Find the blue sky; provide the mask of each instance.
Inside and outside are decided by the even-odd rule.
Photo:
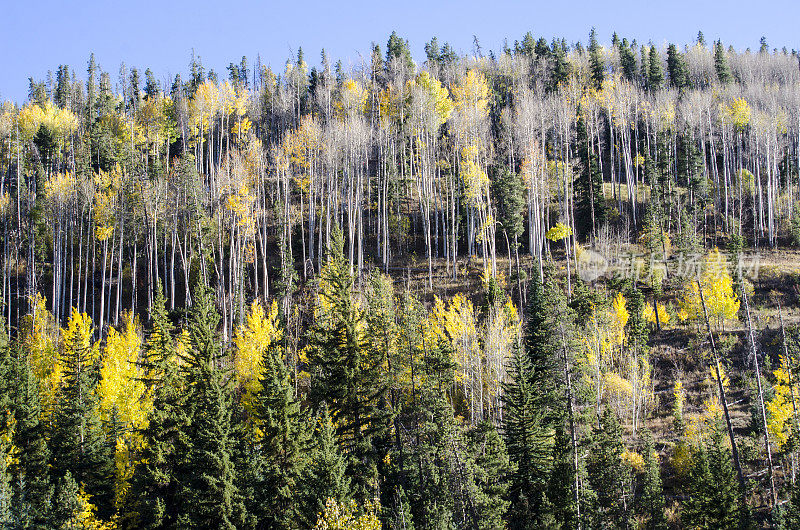
[[[755,2],[694,0],[638,1],[475,1],[443,2],[408,0],[274,2],[237,0],[206,2],[202,0],[130,1],[108,0],[7,0],[0,19],[0,98],[19,101],[26,99],[28,77],[43,79],[49,69],[55,71],[59,64],[69,64],[83,79],[90,51],[95,53],[99,64],[117,80],[120,62],[143,69],[149,66],[161,81],[186,71],[193,47],[205,66],[226,75],[225,66],[246,54],[252,66],[256,55],[280,72],[287,57],[302,45],[308,64],[316,65],[323,46],[334,59],[341,59],[347,65],[360,62],[374,40],[383,48],[392,29],[409,40],[415,58],[423,58],[423,45],[434,35],[465,54],[472,49],[473,35],[477,35],[484,50],[499,50],[505,37],[511,43],[530,30],[536,36],[563,36],[569,41],[586,41],[590,27],[596,26],[601,42],[609,42],[612,32],[642,41],[687,43],[693,41],[700,28],[709,42],[718,38],[739,49],[757,48],[761,35],[765,35],[771,47],[800,49],[800,32],[796,30],[800,14],[800,2],[788,0]]]

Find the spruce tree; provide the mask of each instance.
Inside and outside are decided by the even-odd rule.
[[[551,453],[550,446],[550,433],[547,427],[550,420],[548,409],[541,406],[540,395],[537,388],[532,384],[532,368],[529,356],[516,346],[509,370],[509,380],[504,384],[503,401],[504,405],[503,424],[503,431],[510,460],[514,466],[510,477],[509,498],[511,502],[510,511],[510,527],[515,528],[539,528],[544,523],[541,518],[544,512],[545,498],[545,487],[550,468]]]
[[[604,80],[605,74],[605,66],[602,55],[602,51],[597,41],[595,28],[592,28],[590,33],[588,50],[589,52],[589,63],[591,79],[595,88],[600,89]]]
[[[258,444],[261,472],[261,477],[255,487],[255,497],[249,511],[257,518],[261,526],[275,529],[292,528],[299,515],[297,499],[300,479],[306,462],[307,445],[306,420],[298,402],[294,399],[294,390],[283,357],[283,349],[277,344],[265,351],[262,360],[263,371],[260,380],[261,388],[256,395],[255,406],[255,421],[263,437]]]
[[[547,526],[562,528],[574,528],[578,526],[578,507],[576,503],[576,483],[575,476],[574,453],[569,434],[560,424],[556,429],[552,452],[552,469],[548,478],[547,495],[547,509],[551,517],[550,521],[546,521]]]
[[[380,397],[386,395],[381,353],[370,347],[363,331],[364,314],[352,296],[353,279],[343,252],[343,239],[340,231],[336,228],[320,282],[320,310],[310,334],[309,364],[313,369],[309,396],[315,407],[326,401],[337,426],[337,434],[340,445],[349,458],[348,473],[352,479],[356,499],[366,500],[377,479],[377,453],[375,442],[384,436],[388,415]]]
[[[582,113],[579,107],[576,129],[576,152],[581,162],[581,170],[574,186],[576,197],[576,228],[580,235],[595,234],[606,220],[606,210],[603,191],[603,179],[599,168],[598,157],[589,140],[586,124]]]
[[[655,451],[651,434],[648,430],[645,434],[644,461],[644,473],[641,493],[638,499],[638,511],[645,521],[644,529],[652,530],[663,530],[667,528],[664,511],[665,505],[659,463]]]
[[[300,483],[296,493],[299,506],[298,520],[302,527],[312,527],[317,518],[318,514],[322,512],[328,499],[333,499],[341,504],[349,499],[349,487],[350,481],[346,474],[346,461],[337,444],[335,429],[326,404],[322,404],[315,421],[316,426],[309,450],[309,464],[304,467]]]
[[[630,470],[622,461],[622,454],[624,449],[621,426],[616,416],[610,409],[606,408],[603,413],[598,425],[594,428],[592,436],[592,443],[589,455],[588,466],[589,479],[591,486],[597,497],[593,511],[593,515],[599,526],[606,528],[625,528],[631,526],[630,514],[626,501],[627,494],[626,485],[629,481]]]
[[[17,459],[11,463],[11,471],[13,482],[13,515],[17,521],[27,521],[28,528],[37,529],[48,529],[49,511],[54,491],[50,481],[49,459],[50,455],[45,436],[44,427],[40,421],[39,389],[37,380],[31,371],[27,358],[23,355],[18,355],[15,378],[16,384],[14,409],[16,425],[13,441],[17,451]]]
[[[727,61],[726,53],[720,40],[717,40],[714,45],[714,66],[717,77],[720,83],[724,84],[731,83],[732,77]]]
[[[663,70],[659,53],[654,45],[650,45],[649,50],[647,72],[648,70],[647,79],[647,88],[652,91],[660,89],[664,79]]]
[[[628,42],[624,37],[619,47],[620,63],[621,64],[623,77],[629,82],[633,84],[637,83],[637,66],[635,54]]]
[[[173,340],[173,326],[166,312],[166,301],[159,281],[156,291],[151,318],[151,329],[145,350],[145,370],[153,403],[148,418],[148,425],[142,432],[143,448],[134,471],[125,509],[120,522],[121,528],[175,528],[178,511],[176,495],[177,484],[175,475],[182,455],[179,451],[179,443],[182,439],[189,419],[186,411],[187,399],[185,391],[186,383],[178,368],[178,361]]]
[[[489,421],[484,421],[467,433],[469,452],[474,464],[473,480],[475,485],[475,508],[479,515],[479,521],[478,528],[489,530],[503,527],[506,513],[509,503],[506,499],[508,488],[508,474],[511,467],[508,454],[504,442],[493,425]]]
[[[718,528],[733,528],[744,526],[747,519],[746,509],[740,502],[736,476],[733,466],[729,449],[725,444],[724,431],[718,426],[714,426],[708,445],[702,445],[693,452],[687,487],[689,497],[684,504],[682,522],[688,527],[709,529]]]
[[[667,64],[670,81],[671,86],[680,90],[689,88],[690,82],[688,68],[682,55],[677,50],[676,46],[673,44],[669,44],[667,52]]]
[[[60,480],[69,472],[76,483],[85,485],[86,492],[97,509],[99,518],[109,519],[114,511],[114,479],[115,475],[113,451],[109,450],[99,415],[97,395],[95,391],[99,378],[97,345],[92,343],[93,329],[88,315],[74,311],[67,326],[62,332],[63,342],[60,362],[64,368],[63,382],[53,420],[50,439],[51,455],[51,469],[55,480]]]
[[[178,525],[195,528],[232,529],[237,527],[245,515],[242,502],[234,482],[234,469],[231,459],[230,423],[231,419],[231,394],[228,381],[221,367],[220,337],[216,331],[220,318],[214,306],[214,295],[210,289],[202,289],[195,297],[188,328],[190,344],[185,356],[183,370],[185,374],[189,420],[180,435],[178,448],[182,455],[176,475],[178,483]]]

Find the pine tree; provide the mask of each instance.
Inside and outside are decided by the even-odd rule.
[[[80,505],[78,497],[79,492],[79,488],[78,484],[68,471],[66,474],[58,480],[51,510],[52,514],[48,522],[49,528],[56,528],[62,530],[77,530],[80,528],[79,523]]]
[[[196,528],[236,528],[245,515],[241,499],[234,483],[234,469],[231,459],[230,423],[231,419],[231,394],[229,385],[221,367],[220,339],[216,331],[220,318],[214,306],[213,292],[203,288],[195,297],[188,328],[190,346],[185,356],[183,370],[186,378],[189,421],[179,437],[179,452],[183,455],[176,474],[178,484],[178,525]]]
[[[552,521],[547,521],[547,525],[562,528],[573,528],[577,527],[578,506],[576,504],[576,489],[574,454],[569,434],[560,424],[556,429],[552,452],[552,469],[548,478],[547,495],[547,509],[552,515]]]
[[[564,43],[554,39],[551,44],[551,53],[553,60],[553,65],[551,73],[550,83],[548,89],[552,92],[558,91],[558,87],[568,82],[571,70],[571,66],[567,58],[567,52]]]
[[[363,331],[363,312],[352,296],[353,280],[343,253],[343,241],[339,229],[334,232],[326,264],[321,274],[317,320],[311,331],[309,364],[313,369],[309,397],[315,406],[327,402],[337,427],[339,443],[349,458],[348,473],[353,480],[354,494],[357,499],[366,499],[370,490],[374,487],[377,472],[376,461],[378,457],[374,442],[382,437],[386,427],[387,415],[380,398],[386,394],[381,354],[370,347]]]
[[[318,514],[322,512],[328,499],[333,499],[339,503],[343,503],[350,499],[349,492],[349,486],[350,482],[346,475],[346,461],[337,444],[335,429],[328,411],[327,405],[323,404],[317,414],[315,431],[311,442],[308,465],[304,468],[300,483],[296,493],[299,505],[298,520],[303,527],[311,527],[317,519]]]
[[[505,500],[508,489],[507,476],[511,466],[504,442],[490,422],[484,421],[467,434],[469,451],[474,461],[473,479],[475,484],[475,508],[479,516],[478,528],[490,530],[504,527],[505,514],[510,502]]]
[[[29,528],[36,529],[48,528],[49,510],[54,492],[50,482],[49,460],[50,456],[45,437],[44,427],[40,422],[40,412],[38,383],[31,371],[27,358],[18,356],[16,365],[15,413],[16,427],[13,441],[17,451],[17,459],[12,463],[11,470],[13,481],[13,511],[15,519],[27,521]]]
[[[589,54],[589,61],[591,77],[594,87],[599,90],[602,86],[605,75],[605,66],[602,55],[601,49],[597,41],[595,28],[592,28],[589,38],[589,44],[588,48]]]
[[[682,521],[687,527],[707,529],[742,527],[746,520],[746,508],[740,505],[736,475],[732,463],[729,449],[725,445],[723,430],[716,425],[712,431],[709,446],[702,445],[693,452],[692,458],[693,462],[689,472],[687,489],[690,497],[685,501]]]
[[[547,409],[541,406],[540,394],[532,382],[532,368],[529,356],[517,346],[509,368],[509,381],[504,384],[503,401],[504,405],[503,424],[503,431],[510,460],[514,467],[510,477],[509,497],[511,501],[510,512],[510,527],[515,528],[541,528],[545,501],[545,487],[551,463],[550,434],[547,425],[550,419]]]
[[[720,40],[717,40],[714,45],[714,65],[717,76],[720,83],[725,84],[730,83],[732,79],[732,76],[728,65],[725,51]]]
[[[259,524],[268,528],[292,528],[298,517],[297,495],[301,476],[306,462],[307,445],[306,420],[294,395],[294,391],[283,357],[283,349],[276,345],[266,350],[262,358],[263,370],[260,380],[261,390],[255,395],[255,421],[263,437],[258,442],[261,472],[261,478],[256,485],[254,502],[249,511],[259,520]]]
[[[634,53],[626,38],[623,38],[619,48],[620,60],[623,76],[627,81],[633,84],[637,84],[637,69],[636,58]]]
[[[625,485],[629,483],[630,470],[622,463],[622,455],[624,448],[622,437],[622,431],[617,417],[610,409],[606,408],[603,413],[598,426],[594,428],[592,436],[592,443],[589,455],[588,466],[589,480],[597,498],[593,511],[598,524],[604,528],[625,528],[631,526],[630,511],[626,501],[627,494]]]
[[[581,235],[594,234],[602,226],[606,219],[606,208],[604,199],[602,174],[599,169],[597,154],[590,143],[583,115],[579,107],[576,131],[576,151],[581,161],[581,170],[574,186],[576,197],[576,229]]]
[[[672,86],[680,90],[689,88],[690,84],[688,69],[682,54],[680,54],[674,44],[669,44],[667,52],[667,64],[671,87]]]
[[[52,425],[52,433],[50,437],[51,457],[51,467],[54,478],[59,481],[69,472],[76,483],[85,484],[86,492],[97,507],[99,516],[106,520],[114,513],[114,472],[113,451],[109,450],[100,420],[97,396],[95,392],[99,377],[98,362],[98,345],[92,343],[93,330],[89,316],[74,310],[66,328],[62,330],[63,347],[60,361],[64,366],[63,384]]]
[[[652,91],[660,89],[664,79],[663,69],[661,64],[661,60],[658,52],[655,46],[651,45],[649,48],[648,65],[648,71],[647,80],[648,78],[647,88]]]
[[[178,368],[178,361],[173,340],[173,328],[165,308],[166,301],[159,281],[157,286],[151,319],[151,329],[145,352],[145,365],[153,403],[148,418],[148,425],[142,433],[143,441],[143,450],[139,457],[131,480],[130,495],[120,523],[121,528],[175,528],[178,511],[177,500],[175,496],[177,487],[176,474],[180,460],[183,456],[178,447],[186,444],[182,441],[188,420],[187,409],[186,383]]]
[[[644,528],[651,530],[663,530],[667,528],[664,512],[664,498],[659,463],[655,451],[651,434],[648,430],[645,434],[644,461],[644,474],[641,494],[638,499],[638,512],[644,517],[646,522]]]

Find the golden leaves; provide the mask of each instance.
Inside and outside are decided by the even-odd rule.
[[[555,242],[569,237],[572,235],[572,228],[560,222],[553,226],[546,232],[545,237],[551,241]]]
[[[488,82],[483,74],[475,69],[470,69],[457,85],[453,87],[452,91],[455,102],[455,108],[460,112],[468,112],[473,113],[477,116],[482,117],[488,116],[489,110],[488,106],[490,91]]]
[[[264,369],[263,362],[263,356],[268,349],[277,345],[283,337],[283,331],[279,326],[277,301],[273,301],[268,314],[260,302],[256,300],[252,304],[248,315],[245,324],[236,331],[233,341],[237,348],[234,364],[236,378],[239,384],[244,389],[243,402],[246,409],[252,411],[254,395],[261,389],[260,378]]]
[[[737,98],[728,105],[722,105],[722,110],[723,114],[733,125],[738,130],[743,130],[750,123],[751,115],[751,108],[747,101],[743,98]]]
[[[367,92],[355,79],[347,79],[343,83],[339,92],[339,97],[336,106],[337,113],[340,119],[346,120],[358,116],[366,110]]]
[[[700,281],[702,293],[711,323],[722,326],[726,320],[734,320],[741,305],[737,295],[733,290],[733,281],[728,271],[726,259],[716,247],[709,252],[704,261],[704,268]],[[704,316],[700,292],[696,281],[691,280],[685,288],[683,300],[680,304],[682,319],[702,321]]]
[[[47,127],[60,141],[77,130],[79,123],[78,117],[67,109],[61,109],[57,107],[50,100],[46,100],[44,107],[31,103],[22,108],[19,113],[17,120],[21,136],[26,140],[32,140],[42,126]]]

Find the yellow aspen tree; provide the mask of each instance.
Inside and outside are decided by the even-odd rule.
[[[139,363],[143,343],[138,319],[128,312],[123,317],[122,331],[110,328],[106,338],[97,392],[100,399],[100,416],[105,426],[117,422],[123,426],[122,435],[116,440],[115,460],[116,472],[115,495],[117,503],[120,503],[128,489],[129,481],[132,476],[134,464],[130,455],[141,447],[142,441],[140,433],[147,425],[147,420],[152,404],[143,381],[144,374]]]
[[[775,379],[773,399],[767,404],[768,420],[768,427],[771,437],[782,451],[790,440],[790,436],[798,427],[798,420],[796,416],[797,394],[800,390],[796,381],[791,376],[789,361],[785,356],[780,355],[780,367],[773,372]]]
[[[242,401],[245,408],[248,412],[253,413],[254,401],[255,396],[261,388],[260,379],[264,369],[263,362],[263,357],[270,347],[274,347],[282,340],[283,332],[278,319],[278,308],[277,301],[273,301],[268,313],[259,301],[254,301],[243,325],[238,328],[233,339],[236,349],[234,360],[234,368],[237,381],[243,392]]]
[[[327,500],[324,512],[319,514],[319,518],[313,530],[380,530],[382,526],[381,522],[377,515],[379,507],[376,503],[371,501],[367,503],[362,514],[358,515],[358,508],[355,501],[345,501],[341,503],[332,498]]]
[[[728,270],[727,260],[715,246],[705,258],[700,284],[711,324],[723,330],[725,322],[735,319],[740,306],[739,298],[733,290],[733,282]],[[700,323],[704,322],[704,316],[698,284],[696,280],[691,280],[684,289],[683,299],[680,304],[679,318]]]
[[[21,333],[23,348],[27,352],[31,370],[38,383],[42,418],[49,418],[54,411],[56,400],[56,395],[61,382],[63,367],[59,360],[58,351],[59,329],[54,317],[45,307],[45,299],[37,293],[31,303],[31,313],[23,318],[21,325]]]

